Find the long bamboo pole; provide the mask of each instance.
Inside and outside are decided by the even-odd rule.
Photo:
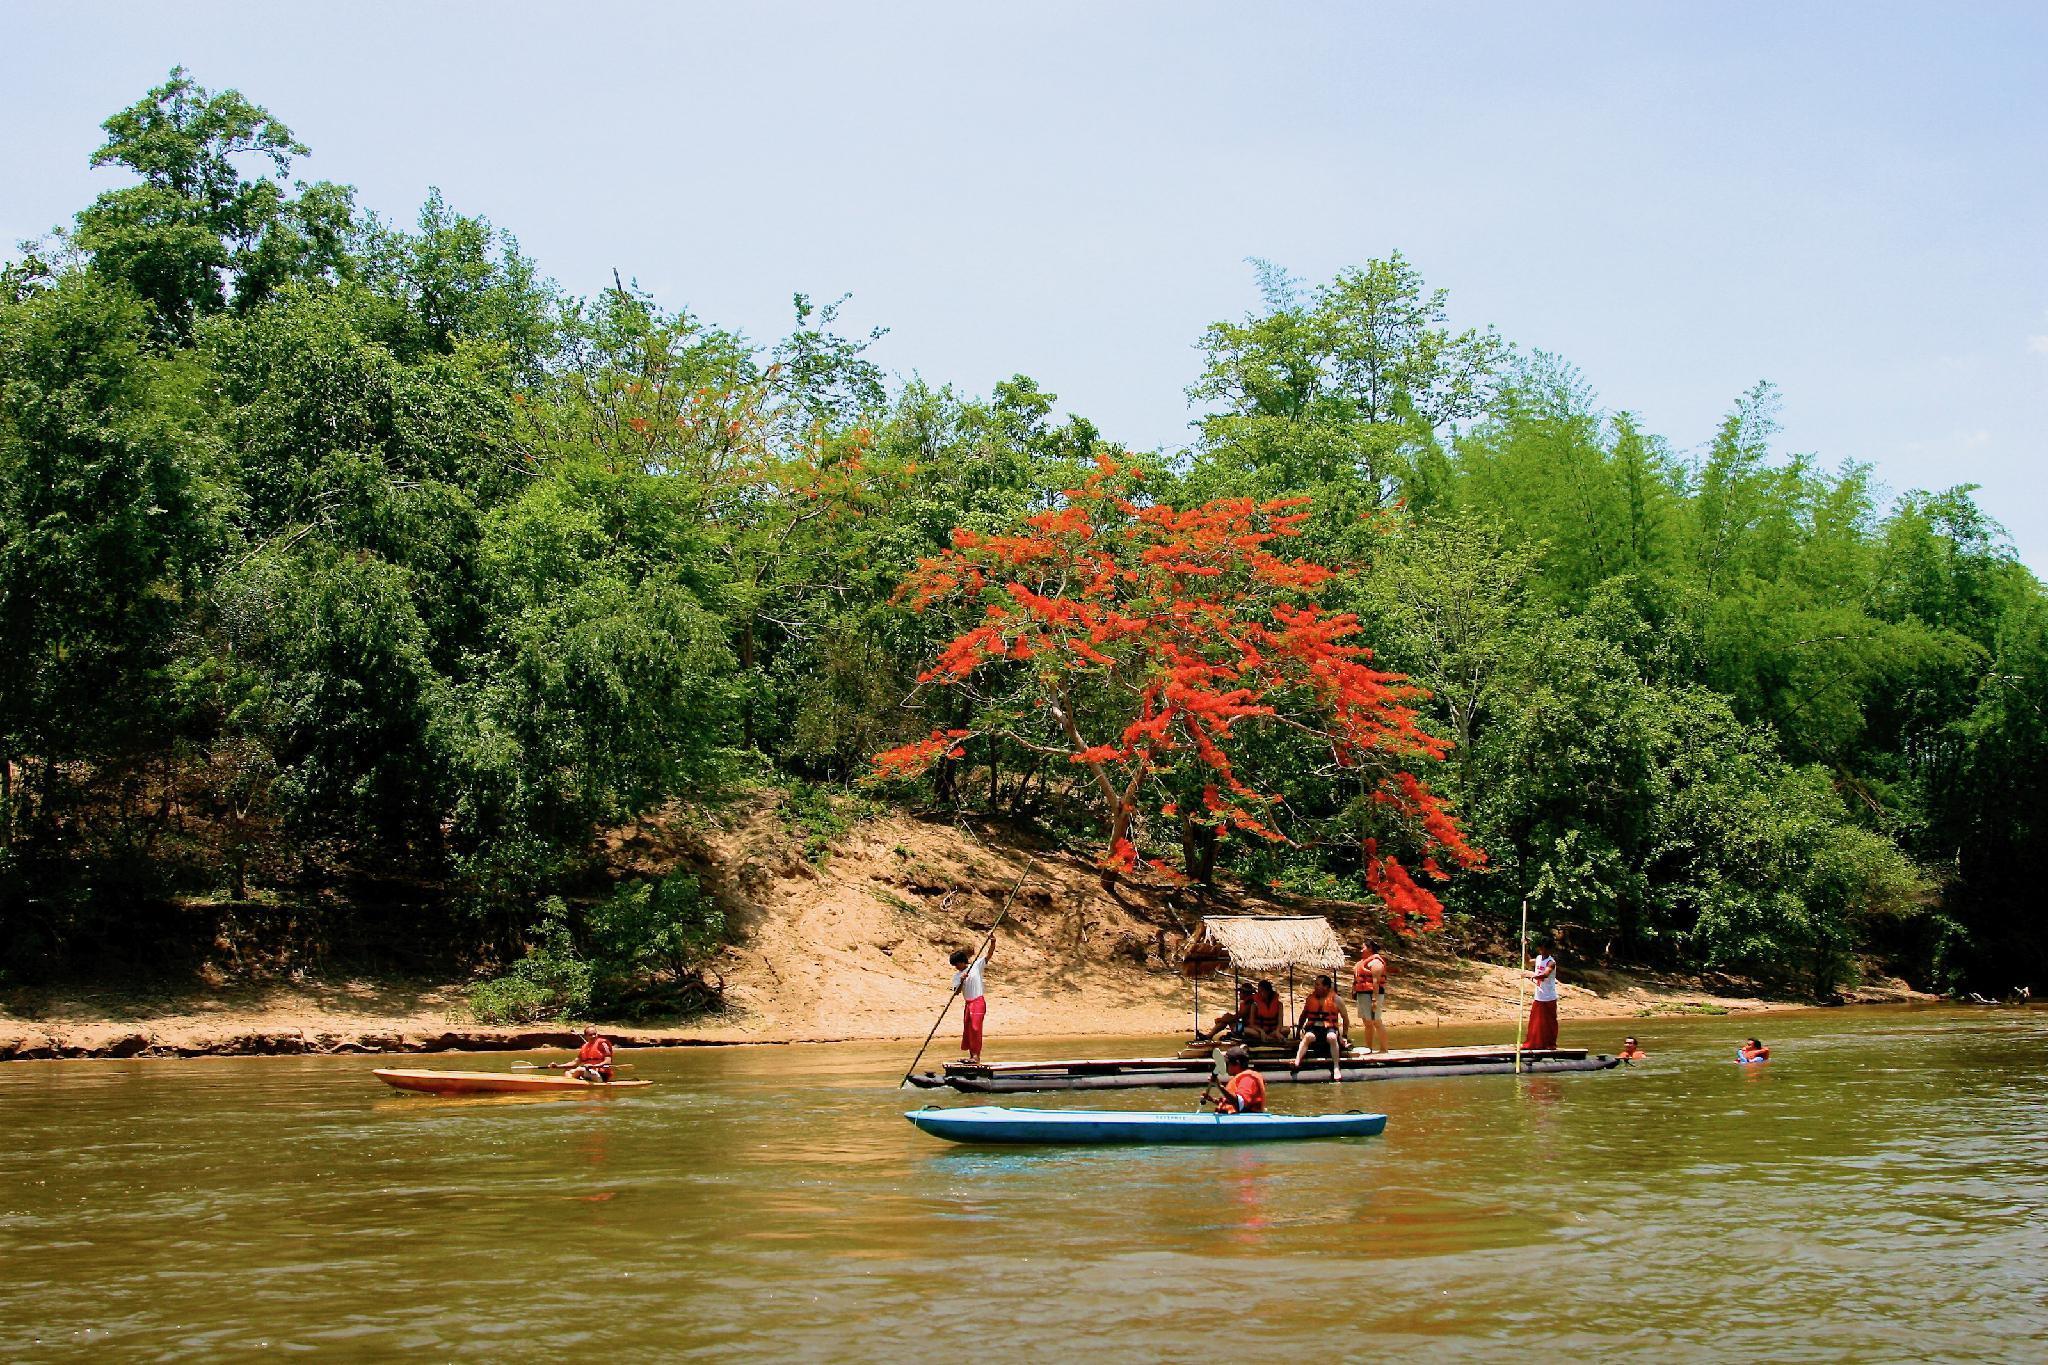
[[[996,931],[1007,917],[1018,893],[1035,866],[1036,854],[1029,856],[1022,872],[1006,898],[999,914],[970,959],[970,964],[977,959],[992,941]],[[908,1086],[917,1066],[949,1012],[953,999],[959,995],[964,982],[956,981],[931,1029],[899,1085],[900,1089]],[[941,909],[957,894],[957,888],[942,904]]]
[[[1528,903],[1526,895],[1521,903],[1520,945],[1518,955],[1518,976],[1516,1034],[1514,1042],[1515,1050],[1515,1074],[1520,1075],[1522,1071],[1525,1019],[1528,1007],[1523,1002],[1524,988],[1528,981],[1527,935]]]

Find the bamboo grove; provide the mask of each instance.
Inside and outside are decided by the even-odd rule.
[[[663,888],[620,882],[600,835],[658,812],[673,820],[765,783],[1000,816],[1099,851],[1108,872],[1373,900],[1417,922],[1505,923],[1520,908],[1614,960],[1758,974],[1827,989],[1877,953],[1932,984],[1996,986],[2039,973],[2048,935],[2024,887],[2048,836],[2048,600],[1968,488],[1887,495],[1870,467],[1783,452],[1767,384],[1735,397],[1709,443],[1685,453],[1596,397],[1566,361],[1445,325],[1446,302],[1399,253],[1311,284],[1262,268],[1262,307],[1202,335],[1187,449],[1129,451],[1021,374],[976,395],[885,374],[827,307],[798,295],[788,335],[757,342],[617,282],[578,298],[546,279],[507,233],[432,196],[409,227],[361,212],[347,186],[292,178],[303,148],[267,110],[178,73],[103,125],[110,188],[0,275],[0,954],[10,975],[84,970],[115,949],[143,958],[193,904],[268,904],[382,918],[422,945],[520,945],[608,932],[625,955],[683,971],[718,931]]]

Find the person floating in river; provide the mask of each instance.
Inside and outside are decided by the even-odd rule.
[[[1256,997],[1255,987],[1250,982],[1242,982],[1236,987],[1236,1007],[1216,1017],[1208,1031],[1196,1033],[1196,1042],[1217,1042],[1241,1040],[1250,1026],[1253,1004]]]
[[[1627,1063],[1646,1060],[1648,1055],[1641,1050],[1635,1037],[1631,1036],[1626,1038],[1617,1056],[1620,1061]]]
[[[1529,1050],[1551,1050],[1558,1046],[1558,1016],[1557,963],[1547,952],[1539,948],[1527,975],[1534,984],[1534,992],[1522,1047]]]
[[[1758,1039],[1753,1037],[1746,1040],[1738,1050],[1738,1061],[1746,1064],[1770,1061],[1770,1050]]]
[[[591,1026],[585,1026],[582,1031],[583,1041],[574,1062],[550,1064],[557,1069],[565,1069],[567,1079],[608,1084],[613,1078],[614,1045]]]
[[[1266,1085],[1262,1077],[1250,1067],[1249,1053],[1242,1047],[1233,1047],[1224,1056],[1229,1078],[1214,1105],[1217,1114],[1241,1114],[1264,1113],[1266,1109]]]
[[[1327,1045],[1332,1067],[1332,1080],[1339,1079],[1342,1055],[1348,1042],[1348,1016],[1331,976],[1324,974],[1316,978],[1314,990],[1304,999],[1298,1022],[1298,1047],[1290,1069],[1298,1072],[1310,1047],[1319,1043]]]
[[[1257,984],[1249,1022],[1244,1037],[1247,1043],[1283,1044],[1286,1040],[1285,1006],[1270,980],[1261,979]]]
[[[983,1045],[983,1030],[986,1014],[983,971],[993,952],[995,935],[991,932],[977,955],[969,949],[960,949],[951,954],[950,963],[956,970],[951,987],[963,997],[963,1024],[961,1044],[966,1064],[979,1064]]]

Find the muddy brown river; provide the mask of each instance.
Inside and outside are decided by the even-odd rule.
[[[1614,1072],[1274,1088],[1277,1112],[1377,1109],[1391,1116],[1383,1138],[1237,1148],[970,1150],[923,1137],[900,1117],[926,1097],[893,1088],[910,1048],[868,1045],[639,1052],[629,1058],[656,1088],[595,1099],[436,1099],[385,1090],[364,1058],[18,1063],[0,1069],[0,1358],[199,1359],[263,1350],[347,1357],[642,1360],[718,1355],[818,1359],[1371,1359],[1387,1355],[1502,1359],[2041,1359],[2048,1356],[2048,1011],[1924,1008],[1636,1021],[1649,1062]],[[1157,1040],[1073,1040],[1031,1049],[996,1035],[990,1057],[1157,1052]],[[1046,1107],[1188,1108],[1184,1092],[1006,1097]],[[1396,1045],[1499,1041],[1505,1027],[1395,1030]],[[1612,1050],[1625,1028],[1565,1021],[1564,1043]],[[1734,1048],[1760,1031],[1776,1053],[1768,1067],[1735,1066]],[[497,1069],[511,1057],[417,1059],[406,1064]]]

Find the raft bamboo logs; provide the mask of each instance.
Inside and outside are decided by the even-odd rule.
[[[965,1093],[1011,1094],[1038,1091],[1065,1091],[1158,1088],[1199,1089],[1212,1083],[1207,1073],[1178,1074],[1153,1072],[1097,1075],[1017,1075],[981,1077],[961,1075],[940,1078],[929,1075],[912,1079],[921,1088],[947,1087]],[[1345,1068],[1338,1079],[1347,1084],[1397,1079],[1516,1074],[1516,1064],[1511,1058],[1494,1061],[1373,1068]],[[1522,1074],[1551,1074],[1605,1070],[1620,1065],[1616,1057],[1600,1056],[1580,1059],[1543,1058],[1527,1060],[1520,1065]],[[1297,1073],[1283,1069],[1261,1073],[1268,1084],[1332,1084],[1330,1068],[1306,1065]]]
[[[1199,1058],[1163,1057],[1053,1059],[1010,1062],[950,1063],[943,1069],[947,1075],[1078,1074],[1103,1071],[1132,1072],[1166,1071],[1208,1075],[1212,1067],[1207,1054]],[[1354,1051],[1343,1054],[1341,1060],[1346,1067],[1386,1068],[1441,1061],[1513,1061],[1516,1049],[1504,1047],[1447,1046],[1366,1053]],[[1251,1065],[1262,1072],[1290,1067],[1294,1052],[1282,1050],[1252,1052]],[[1590,1053],[1581,1047],[1524,1052],[1526,1059],[1585,1059]],[[1328,1054],[1311,1052],[1302,1067],[1318,1064],[1328,1070]]]

